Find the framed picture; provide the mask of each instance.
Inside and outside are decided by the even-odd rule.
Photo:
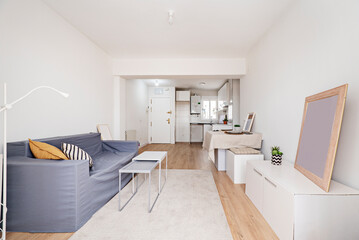
[[[104,140],[113,140],[109,127],[109,125],[107,124],[98,124],[97,127],[98,132],[101,134],[101,139]]]
[[[295,164],[295,168],[321,188],[328,193],[330,185],[338,143],[344,110],[348,84],[346,84],[339,87],[332,89],[307,97],[305,101],[303,117]]]
[[[249,113],[248,112],[243,128],[243,132],[251,132],[252,127],[255,116],[255,113],[253,112]]]

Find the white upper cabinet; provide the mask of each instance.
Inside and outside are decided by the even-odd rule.
[[[190,91],[176,91],[176,101],[190,101]]]
[[[223,110],[224,107],[228,106],[229,96],[229,88],[228,83],[227,81],[218,92],[218,110]]]

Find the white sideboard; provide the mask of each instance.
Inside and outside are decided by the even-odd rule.
[[[285,162],[280,166],[274,166],[268,161],[254,160],[247,162],[246,175],[246,194],[261,213],[277,235],[282,240],[287,240],[291,239],[300,240],[327,239],[325,240],[348,239],[359,239],[359,191],[355,190],[335,181],[331,181],[330,191],[328,193],[324,191],[308,179],[294,168],[293,164]]]

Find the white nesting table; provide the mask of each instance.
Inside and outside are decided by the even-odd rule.
[[[138,175],[136,178],[136,190],[134,187],[134,174],[144,173],[149,175],[148,180],[148,212],[150,213],[152,210],[160,194],[160,185],[158,185],[158,193],[152,205],[151,204],[150,202],[151,198],[151,192],[150,194],[151,186],[151,173],[156,167],[159,164],[158,161],[133,161],[128,164],[119,170],[119,211],[121,211],[130,201],[136,194],[138,189]],[[123,206],[121,206],[121,174],[124,173],[131,173],[132,175],[132,193],[131,197],[127,200]]]
[[[166,170],[165,181],[162,187],[160,187],[160,193],[167,179],[167,169],[168,171],[167,163],[167,159],[168,159],[167,155],[167,151],[146,151],[133,158],[132,161],[157,161],[159,165],[159,186],[161,186],[161,164],[164,159],[166,159]]]

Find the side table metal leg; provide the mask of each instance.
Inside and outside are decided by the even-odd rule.
[[[124,202],[123,206],[121,206],[121,199],[120,197],[122,181],[121,178],[121,173],[119,173],[119,211],[122,211],[125,207],[137,193],[138,187],[138,175],[136,178],[136,189],[134,189],[134,183],[135,179],[134,178],[134,174],[132,174],[132,182],[133,180],[132,187],[132,194],[128,200]]]
[[[121,178],[121,173],[119,173],[119,212],[121,209],[121,202],[120,198],[121,186],[121,181],[122,183]]]
[[[159,192],[161,192],[161,162],[159,159],[158,163],[159,161]]]
[[[132,173],[132,195],[134,192],[134,179],[135,181],[134,177],[134,173]]]
[[[138,184],[139,174],[137,174],[136,181],[136,193],[138,190]]]
[[[148,180],[149,178],[148,185],[149,183],[148,188],[149,191],[148,192],[148,212],[152,211],[151,210],[150,197],[151,183],[151,173],[149,173]]]

